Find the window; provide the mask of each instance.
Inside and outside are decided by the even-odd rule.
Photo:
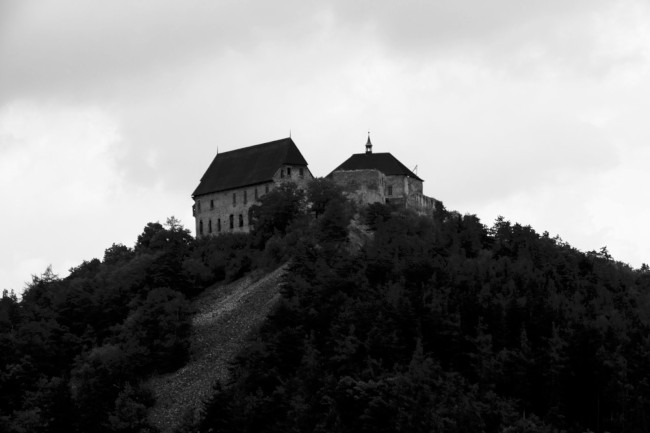
[[[231,213],[230,217],[229,215],[230,229],[233,229],[234,227],[234,217]]]
[[[257,186],[254,191],[254,194],[255,200],[258,200],[258,191]]]
[[[247,192],[245,189],[243,195],[243,200],[244,204],[247,204]]]
[[[237,205],[236,204],[236,193],[233,193],[232,197],[233,201],[233,206]]]
[[[389,184],[388,189],[387,195],[392,196],[393,192],[393,188],[391,184],[390,186]]]
[[[203,222],[201,219],[199,222],[199,234],[202,235],[203,235]]]
[[[208,233],[212,233],[212,225],[211,218],[208,223]]]
[[[287,177],[291,177],[291,167],[287,167]]]
[[[269,185],[267,185],[269,184],[265,185],[265,193],[268,193],[269,191]]]
[[[219,217],[217,220],[217,231],[220,232],[221,232],[221,220]]]
[[[210,208],[213,209],[214,209],[214,200],[210,200]]]
[[[304,170],[303,168],[299,168],[299,176],[302,178],[304,175]]]
[[[239,227],[243,227],[244,225],[244,221],[243,216],[241,213],[239,216]]]
[[[284,168],[282,168],[280,173],[280,177],[283,178],[284,178]]]

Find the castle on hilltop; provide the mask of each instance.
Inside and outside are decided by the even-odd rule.
[[[250,231],[249,209],[262,196],[281,183],[289,181],[294,182],[301,188],[305,188],[313,176],[305,159],[291,138],[278,140],[217,154],[192,194],[197,237],[225,233]],[[330,173],[326,177],[342,187],[347,196],[358,204],[384,203],[399,207],[412,209],[421,214],[432,214],[440,202],[423,194],[423,180],[405,166],[390,153],[373,153],[371,140],[368,136],[365,153],[354,154]]]

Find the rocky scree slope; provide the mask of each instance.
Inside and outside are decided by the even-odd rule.
[[[152,378],[149,384],[156,398],[156,403],[149,413],[150,421],[162,432],[170,432],[188,417],[195,420],[202,407],[202,403],[211,395],[212,387],[216,382],[227,379],[229,363],[242,347],[248,334],[263,321],[279,298],[279,288],[285,267],[282,267],[269,274],[263,275],[255,273],[227,285],[216,285],[207,289],[193,302],[195,311],[191,341],[191,358],[187,365],[172,373]]]

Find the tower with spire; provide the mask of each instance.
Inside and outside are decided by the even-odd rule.
[[[365,147],[366,145],[366,154],[372,154],[372,148],[373,146],[371,142],[369,133],[368,131],[368,136],[367,141]]]

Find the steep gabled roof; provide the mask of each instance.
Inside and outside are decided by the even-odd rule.
[[[195,196],[263,183],[271,180],[278,169],[284,164],[307,166],[306,161],[291,138],[287,138],[217,154],[192,195]]]
[[[389,176],[394,175],[402,175],[423,181],[390,153],[362,153],[360,154],[354,154],[333,171],[348,170],[362,170],[375,169]]]

